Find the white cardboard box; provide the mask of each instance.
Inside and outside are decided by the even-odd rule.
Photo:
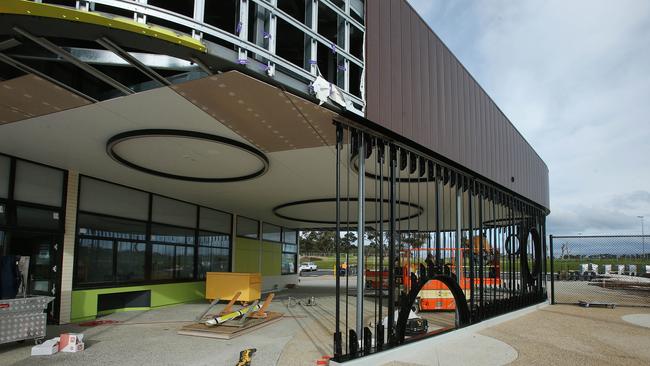
[[[55,338],[45,341],[41,344],[33,346],[31,350],[31,356],[49,355],[53,355],[59,351],[59,337],[55,337]]]

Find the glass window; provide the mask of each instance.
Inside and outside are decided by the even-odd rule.
[[[155,280],[166,279],[172,279],[174,270],[174,245],[162,245],[154,244],[152,247],[152,269],[151,278]]]
[[[194,274],[194,247],[184,246],[176,246],[175,250],[176,266],[177,273],[176,274],[176,278],[181,279],[189,279],[193,278]]]
[[[283,248],[282,251],[288,253],[297,253],[297,245],[295,244],[283,244]]]
[[[230,263],[229,250],[224,248],[217,248],[199,247],[198,252],[199,256],[198,273],[200,279],[205,278],[205,272],[228,272],[230,269]]]
[[[296,273],[297,254],[283,253],[282,256],[282,274],[292,274]]]
[[[217,247],[226,248],[230,248],[230,237],[224,234],[201,231],[199,234],[199,245],[202,246]]]
[[[351,0],[350,2],[351,10],[350,15],[356,20],[362,24],[364,24],[364,5],[363,1],[359,0]]]
[[[18,206],[16,214],[17,226],[22,227],[26,227],[50,230],[58,230],[62,227],[60,212],[49,210],[22,206]]]
[[[281,227],[266,223],[263,223],[263,232],[262,236],[263,240],[265,240],[277,242],[281,242],[282,236],[282,231]]]
[[[146,224],[142,222],[124,219],[95,215],[83,213],[79,213],[78,220],[79,234],[83,235],[92,236],[121,239],[146,240]]]
[[[10,175],[10,158],[5,156],[0,155],[0,198],[7,198],[8,194]]]
[[[146,244],[139,242],[127,242],[119,241],[117,244],[117,274],[116,272],[117,281],[136,281],[145,279],[145,262]]]
[[[178,244],[193,245],[195,240],[195,230],[177,227],[153,224],[152,223],[151,230],[151,240],[153,241],[171,244]]]
[[[283,242],[289,244],[297,244],[297,231],[295,230],[287,229],[283,229]]]
[[[149,208],[149,194],[144,192],[114,184],[86,177],[81,177],[79,209],[83,211],[91,212],[140,220],[147,220]]]
[[[152,221],[162,223],[194,228],[196,227],[196,220],[197,206],[164,197],[153,195],[152,217]]]
[[[259,222],[242,216],[237,216],[237,236],[259,239]]]
[[[61,207],[62,203],[64,172],[60,170],[20,160],[16,161],[16,172],[14,194],[14,198],[21,201],[35,203],[52,206]]]
[[[200,211],[200,219],[199,228],[205,230],[223,233],[231,233],[232,229],[232,215],[230,214],[202,207],[201,206]]]
[[[108,240],[81,238],[79,241],[79,245],[76,256],[75,281],[77,284],[84,283],[90,283],[113,282],[113,240]]]

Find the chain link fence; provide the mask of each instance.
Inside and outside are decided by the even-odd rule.
[[[552,299],[552,303],[577,303],[581,302],[615,304],[619,306],[639,306],[650,307],[650,235],[589,236],[554,236],[550,235],[550,246],[552,262],[550,268]]]

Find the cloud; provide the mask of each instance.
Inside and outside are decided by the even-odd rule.
[[[640,0],[608,1],[604,0],[494,1],[411,1],[412,4],[473,75],[549,165],[552,212],[548,220],[548,232],[560,231],[564,234],[638,231],[639,221],[637,215],[650,216],[648,185],[650,174],[648,158],[650,152],[650,1]]]

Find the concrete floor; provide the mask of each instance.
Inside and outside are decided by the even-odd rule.
[[[503,323],[481,331],[480,334],[492,337],[510,345],[517,350],[518,356],[512,365],[650,365],[650,330],[641,324],[635,324],[625,321],[622,317],[634,314],[644,315],[644,320],[650,313],[650,308],[619,307],[615,309],[593,308],[584,308],[574,305],[556,305],[549,306],[517,319]]]
[[[234,365],[241,350],[247,348],[258,348],[252,365],[314,365],[322,356],[331,355],[332,332],[335,326],[334,315],[333,276],[302,278],[298,288],[277,293],[270,310],[283,312],[286,316],[278,322],[243,336],[228,341],[177,335],[177,330],[184,325],[190,323],[207,308],[205,303],[187,304],[151,310],[116,313],[102,319],[120,320],[119,324],[90,327],[71,325],[48,328],[48,337],[55,337],[61,332],[84,332],[87,349],[82,353],[34,357],[30,356],[31,343],[0,345],[0,365],[229,365]],[[586,309],[571,305],[550,306],[513,320],[439,344],[430,354],[414,358],[405,356],[402,364],[421,365],[433,364],[492,365],[508,364],[543,365],[551,364],[560,365],[633,365],[650,364],[650,331],[641,324],[637,325],[628,321],[639,317],[629,315],[642,314],[641,319],[645,319],[650,313],[649,308]],[[454,323],[450,314],[429,315],[434,325],[447,326]],[[289,305],[289,297],[305,300],[311,296],[316,297],[317,306]],[[373,322],[372,314],[375,304],[373,298],[366,298],[364,323]],[[354,318],[350,317],[349,324],[354,324]]]

